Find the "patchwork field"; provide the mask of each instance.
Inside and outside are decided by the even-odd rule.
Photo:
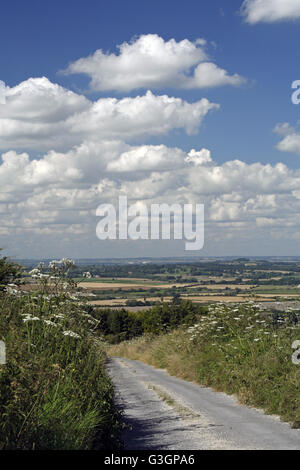
[[[195,303],[227,302],[240,303],[252,300],[258,300],[262,302],[283,300],[288,301],[300,299],[300,262],[263,261],[247,262],[242,259],[234,261],[213,261],[193,263],[155,264],[150,263],[141,266],[140,264],[87,266],[78,268],[74,277],[81,295],[80,299],[86,298],[89,304],[100,307],[122,307],[133,310],[147,308],[158,302],[169,302],[176,298],[187,299]],[[21,285],[20,289],[26,291],[37,290],[38,282],[27,275],[25,284]],[[92,273],[87,278],[83,275],[87,271]]]

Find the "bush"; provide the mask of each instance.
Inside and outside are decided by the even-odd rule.
[[[145,333],[153,335],[168,331],[182,324],[192,324],[195,320],[197,315],[207,312],[205,307],[193,304],[189,301],[178,299],[176,296],[174,302],[170,303],[158,303],[151,308],[137,312],[131,312],[124,309],[94,309],[94,315],[99,319],[98,329],[105,337],[108,342],[115,344],[121,341],[127,340],[141,335]]]
[[[0,259],[0,290],[3,290],[5,288],[7,284],[15,282],[16,280],[20,275],[20,270],[21,266],[20,266],[15,263],[8,261],[8,257],[3,257],[1,258]]]

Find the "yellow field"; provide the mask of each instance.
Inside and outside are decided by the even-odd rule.
[[[112,306],[125,306],[126,299],[113,299],[109,300],[99,300],[89,301],[88,304],[96,306],[107,306],[105,305]]]
[[[128,283],[108,282],[104,282],[98,281],[100,282],[84,282],[78,283],[78,287],[84,288],[90,290],[108,290],[125,289],[127,290],[131,288],[138,288],[149,289],[149,285],[142,284]]]
[[[122,289],[126,290],[131,289],[141,289],[148,290],[152,288],[171,288],[172,286],[179,287],[184,287],[190,285],[190,283],[162,283],[164,284],[158,283],[150,283],[146,284],[142,283],[121,283],[117,281],[115,282],[104,282],[98,281],[100,282],[82,282],[78,283],[78,286],[89,290],[111,290]]]

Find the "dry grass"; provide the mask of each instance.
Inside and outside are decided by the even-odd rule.
[[[148,290],[151,286],[143,284],[133,283],[108,282],[102,282],[98,281],[100,282],[82,282],[78,283],[78,287],[90,290],[111,290],[122,289],[127,290],[129,289],[140,288]]]
[[[177,287],[183,287],[188,286],[191,284],[189,283],[146,283],[148,284],[142,283],[131,283],[109,282],[104,282],[98,281],[100,282],[82,282],[78,283],[78,287],[84,288],[90,290],[115,290],[120,289],[124,290],[133,289],[141,289],[148,290],[152,288],[163,289],[170,288],[174,286]]]

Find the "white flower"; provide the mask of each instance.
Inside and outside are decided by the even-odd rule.
[[[53,261],[49,262],[49,268],[56,268],[57,264],[59,264],[59,261],[55,260],[51,260]]]
[[[41,319],[38,317],[34,317],[29,314],[23,319],[24,324],[25,323],[29,321],[37,321]]]
[[[49,325],[57,327],[57,324],[56,323],[49,320],[44,320],[44,324],[45,322],[48,326]]]
[[[69,299],[73,300],[77,300],[78,298],[78,296],[74,295],[69,295]]]
[[[19,294],[18,290],[11,288],[13,287],[8,286],[5,288],[6,292],[7,292],[12,295],[17,295]]]
[[[72,332],[71,330],[67,330],[63,332],[64,337],[65,336],[69,336],[75,338],[81,338],[80,335],[76,334],[78,333]]]
[[[29,273],[30,276],[31,274],[31,276],[40,274],[40,270],[36,268],[32,269]]]

